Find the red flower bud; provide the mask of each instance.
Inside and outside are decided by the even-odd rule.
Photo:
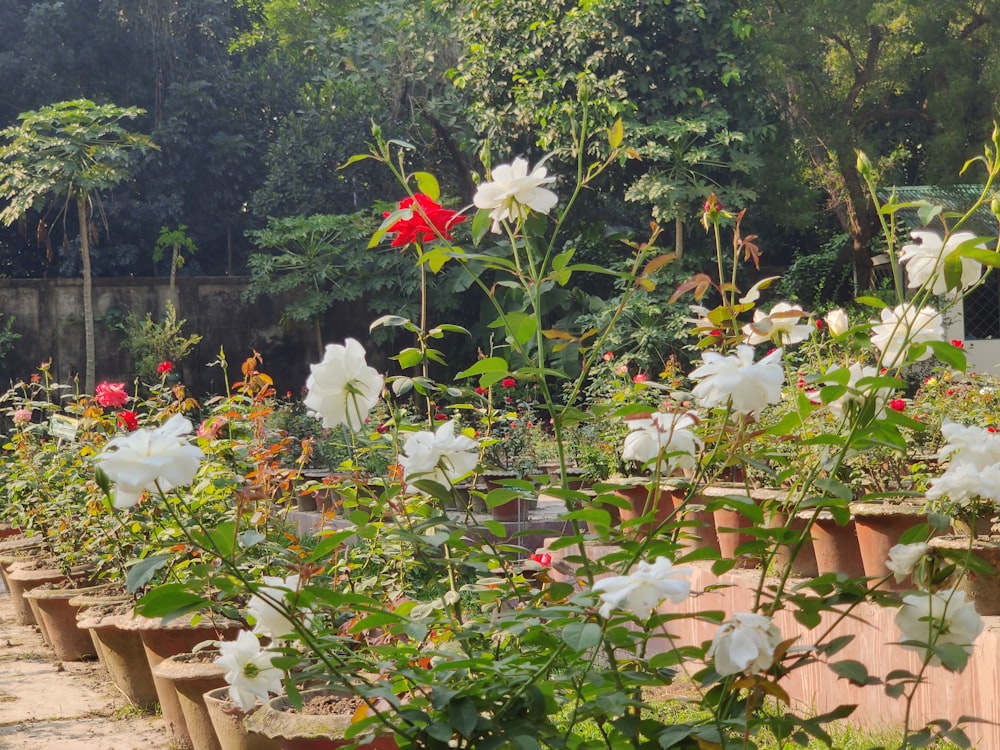
[[[906,406],[905,400],[901,399],[894,399],[889,401],[888,405],[890,409],[898,412],[902,412],[905,410]]]

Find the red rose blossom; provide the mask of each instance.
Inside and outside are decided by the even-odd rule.
[[[172,373],[173,365],[171,361],[164,361],[159,364],[157,368],[157,372],[162,375]]]
[[[610,361],[614,358],[614,354],[612,351],[608,351],[604,353],[603,357],[603,361]]]
[[[964,343],[962,340],[958,339],[953,339],[950,343],[955,347],[960,349],[964,348]]]
[[[503,388],[510,389],[516,387],[516,380],[511,377],[506,377],[501,380],[500,384]]]
[[[648,377],[645,373],[639,372],[633,378],[633,382],[639,384],[637,383],[642,383],[647,381]]]
[[[392,247],[402,247],[413,243],[430,241],[440,236],[446,240],[451,240],[450,229],[455,225],[466,220],[456,212],[444,208],[438,203],[422,193],[418,193],[414,196],[403,199],[399,204],[399,209],[411,209],[410,218],[401,218],[390,226],[386,233],[396,235],[391,244]],[[390,213],[386,212],[383,216],[388,217]]]
[[[125,389],[125,383],[111,383],[106,381],[97,385],[95,391],[95,399],[101,407],[119,408],[123,407],[127,402],[129,397]]]
[[[535,562],[544,567],[547,567],[551,565],[552,559],[551,554],[547,553],[535,553],[531,554],[529,559]]]
[[[902,412],[905,410],[906,406],[905,400],[901,399],[893,399],[888,402],[889,408],[893,410],[898,412]]]
[[[137,415],[135,412],[127,410],[123,410],[118,413],[117,418],[118,424],[129,431],[134,431],[139,428]]]
[[[480,386],[479,386],[475,388],[475,393],[479,395],[484,395],[488,394],[488,389],[484,387]]]

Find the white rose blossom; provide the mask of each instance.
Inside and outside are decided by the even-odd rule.
[[[601,602],[599,613],[602,618],[609,618],[613,609],[624,608],[644,621],[663,602],[668,600],[675,604],[680,603],[690,595],[691,584],[690,580],[691,570],[687,568],[674,568],[670,559],[660,556],[652,564],[640,560],[626,575],[609,577],[598,580],[594,585],[592,591],[597,594]]]
[[[908,282],[907,286],[912,289],[924,287],[929,284],[933,295],[944,295],[950,291],[956,293],[969,287],[976,283],[982,275],[983,267],[977,260],[961,257],[960,289],[949,290],[945,279],[944,268],[945,259],[962,243],[975,239],[975,235],[969,232],[958,232],[950,236],[942,246],[942,239],[935,231],[912,231],[910,237],[917,243],[902,246],[899,260],[905,265]]]
[[[780,631],[767,617],[750,613],[735,613],[732,618],[720,626],[706,655],[715,662],[715,670],[721,677],[744,672],[758,672],[770,668],[773,662],[775,650],[782,640]]]
[[[558,201],[557,194],[541,186],[554,182],[555,177],[547,177],[547,170],[541,166],[537,166],[529,172],[529,165],[525,159],[518,157],[509,165],[500,165],[492,170],[491,181],[481,184],[475,193],[473,202],[477,208],[491,210],[489,215],[492,220],[491,232],[500,233],[502,221],[523,221],[526,217],[529,209],[538,213],[547,215]]]
[[[971,465],[978,469],[984,469],[994,466],[1000,465],[1000,433],[991,432],[987,429],[975,426],[969,426],[947,420],[942,423],[941,432],[945,442],[938,454],[938,461],[950,460],[951,466],[958,463]]]
[[[325,429],[345,425],[356,434],[362,429],[368,414],[378,401],[383,385],[383,376],[375,369],[367,365],[365,349],[356,339],[347,338],[344,345],[334,344],[327,345],[321,362],[309,365],[311,372],[306,382],[307,394],[304,400],[305,406],[319,416]]]
[[[274,638],[286,637],[296,632],[292,620],[275,606],[275,602],[283,603],[287,607],[292,607],[290,596],[299,590],[300,574],[293,574],[283,578],[276,576],[263,576],[263,585],[258,587],[247,604],[247,612],[254,618],[253,633]],[[308,610],[300,610],[295,613],[308,628],[312,618],[312,612]]]
[[[886,568],[893,573],[896,583],[900,583],[911,575],[918,563],[928,554],[929,546],[924,542],[906,544],[897,544],[890,548]]]
[[[931,505],[936,507],[936,502],[947,497],[951,504],[960,507],[966,507],[977,498],[994,502],[1000,502],[1000,466],[991,466],[984,468],[978,468],[970,463],[953,462],[940,476],[930,480],[929,486],[925,493],[925,498]]]
[[[215,659],[214,663],[227,670],[224,677],[229,686],[229,698],[245,712],[252,710],[258,702],[267,702],[270,693],[279,694],[283,691],[282,684],[283,672],[274,667],[272,660],[277,654],[262,650],[258,638],[249,631],[241,630],[235,641],[224,641],[219,644],[220,655]]]
[[[754,345],[772,341],[779,345],[790,345],[799,343],[809,338],[812,333],[812,326],[797,322],[802,318],[808,316],[800,306],[783,302],[779,302],[773,306],[768,314],[759,309],[754,311],[753,321],[742,328],[747,344]]]
[[[200,448],[185,439],[193,430],[193,424],[180,414],[175,414],[163,425],[155,429],[145,428],[111,439],[95,458],[97,464],[115,486],[114,507],[120,509],[131,507],[138,503],[144,491],[165,491],[192,483],[204,455]]]
[[[905,645],[905,641],[914,641],[922,644],[935,645],[954,644],[963,648],[971,656],[974,642],[985,626],[972,602],[966,602],[964,592],[949,589],[933,593],[918,593],[905,596],[895,619],[896,625],[901,629],[904,648],[925,652],[927,647],[915,645]],[[934,654],[928,663],[935,666],[941,664],[940,658]]]
[[[452,421],[443,422],[434,432],[424,431],[411,435],[403,445],[402,454],[398,460],[403,469],[404,479],[408,482],[419,480],[433,481],[446,487],[451,487],[454,481],[474,470],[478,464],[479,454],[479,444],[473,439],[463,434],[455,435],[456,422]]]
[[[942,317],[934,308],[927,306],[920,309],[904,304],[891,309],[886,308],[881,311],[881,321],[873,321],[871,342],[883,355],[882,364],[888,367],[901,364],[911,346],[932,341],[943,341],[944,337]],[[930,351],[925,350],[916,360],[922,360],[930,357]]]
[[[697,423],[695,415],[690,412],[679,414],[655,412],[646,418],[628,420],[629,432],[625,439],[622,454],[623,460],[646,464],[659,457],[659,471],[664,474],[670,474],[674,468],[693,468],[695,464],[695,455],[702,446],[702,441],[691,430]]]
[[[784,379],[784,370],[781,363],[782,349],[776,349],[758,362],[753,362],[754,352],[750,345],[739,345],[733,354],[726,356],[713,352],[705,352],[702,356],[703,364],[690,373],[691,380],[701,380],[693,389],[692,393],[702,407],[724,406],[732,399],[732,408],[736,413],[745,415],[761,410],[765,405],[778,403],[781,399],[781,392]]]
[[[828,329],[833,336],[839,336],[846,332],[850,327],[850,322],[847,314],[842,308],[838,308],[828,312],[825,318]]]

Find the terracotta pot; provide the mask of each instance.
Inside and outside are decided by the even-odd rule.
[[[852,578],[859,578],[865,575],[853,519],[845,526],[838,525],[830,513],[825,511],[820,513],[811,529],[811,533],[818,574],[843,573]],[[802,511],[797,517],[807,520],[812,517],[812,511]]]
[[[43,537],[39,536],[26,537],[22,536],[12,536],[0,541],[0,582],[3,586],[3,590],[9,590],[6,572],[9,567],[14,564],[43,556],[45,550]]]
[[[687,499],[687,493],[682,491],[673,491],[672,495],[677,521],[683,524],[678,534],[678,540],[682,550],[711,549],[719,552],[719,540],[716,530],[714,514],[706,509],[702,498],[695,496]]]
[[[857,502],[850,505],[853,516],[865,575],[870,578],[879,579],[889,577],[884,586],[888,588],[900,589],[905,588],[907,584],[897,584],[886,565],[890,549],[898,543],[901,536],[913,526],[926,522],[927,516],[921,505],[912,504],[900,504]]]
[[[307,714],[289,711],[291,703],[283,696],[271,700],[245,719],[249,729],[277,742],[280,750],[332,750],[353,745],[351,741],[343,739],[343,734],[353,721],[353,714]],[[371,741],[356,745],[356,750],[398,750],[398,745],[393,735],[378,735]],[[303,703],[315,695],[336,692],[324,689],[302,691]]]
[[[247,713],[228,698],[228,687],[219,687],[206,692],[203,697],[209,717],[222,750],[278,750],[279,746],[277,742],[258,733],[249,731],[244,724]]]
[[[769,514],[767,521],[768,528],[773,529],[783,527],[795,532],[794,540],[786,544],[782,543],[776,544],[771,566],[775,572],[782,571],[788,569],[793,577],[812,578],[818,574],[818,569],[812,537],[801,538],[805,533],[807,522],[802,518],[793,516],[789,517],[788,513],[779,509]]]
[[[43,639],[48,643],[48,636],[42,624],[36,619],[31,607],[31,601],[24,597],[25,592],[47,583],[65,583],[71,581],[84,582],[91,574],[91,568],[84,566],[71,569],[69,577],[56,568],[48,567],[38,567],[34,564],[16,563],[7,569],[7,583],[11,593],[16,623],[22,625],[39,625],[42,629]]]
[[[88,632],[80,630],[77,626],[77,614],[80,608],[70,602],[81,593],[107,590],[107,585],[85,587],[53,588],[41,586],[25,591],[24,596],[32,604],[39,623],[58,659],[62,661],[81,661],[98,656],[98,651],[96,645]]]
[[[133,615],[115,613],[112,608],[104,609],[98,604],[83,611],[77,621],[77,628],[88,632],[97,647],[98,655],[112,682],[131,704],[147,712],[152,712],[159,699],[139,631],[127,627]]]
[[[490,509],[493,520],[504,522],[521,522],[529,520],[529,512],[530,506],[529,499],[524,497],[516,497],[504,503],[494,506]]]
[[[627,504],[618,508],[619,517],[625,533],[630,536],[641,539],[646,538],[664,523],[675,520],[675,488],[662,484],[658,487],[650,487],[650,480],[645,477],[637,477],[616,481],[612,480],[608,483],[616,486],[612,493],[620,499],[625,500]],[[645,523],[637,523],[640,518],[648,518]]]
[[[992,574],[980,575],[968,570],[957,583],[957,588],[965,592],[967,600],[972,601],[977,612],[982,616],[991,616],[1000,615],[1000,539],[995,538],[989,539],[978,538],[970,540],[969,536],[953,535],[932,537],[928,543],[931,548],[950,552],[949,557],[954,559],[955,555],[970,549],[979,558],[994,568]]]
[[[165,659],[174,655],[192,651],[197,645],[207,640],[232,640],[242,627],[239,623],[204,615],[197,624],[192,624],[192,616],[179,618],[164,624],[158,619],[137,616],[130,618],[123,618],[119,625],[139,632],[159,701],[164,721],[175,742],[189,749],[192,744],[176,689],[170,681],[157,677],[154,670]]]
[[[203,654],[182,653],[168,657],[152,668],[154,678],[171,683],[181,708],[190,743],[194,750],[222,750],[203,698],[206,692],[226,685],[224,668],[214,663],[214,657],[218,655],[218,651],[210,650],[207,657]]]

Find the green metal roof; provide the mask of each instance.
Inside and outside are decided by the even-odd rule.
[[[945,186],[897,186],[890,188],[882,188],[877,191],[879,200],[885,204],[894,192],[897,203],[905,203],[923,201],[943,207],[945,213],[967,211],[979,198],[983,189],[983,185],[965,184]],[[980,207],[963,225],[963,230],[972,232],[979,236],[996,236],[998,232],[998,219],[990,212],[988,203]],[[897,214],[900,222],[912,229],[919,229],[924,226],[916,209],[901,209]],[[930,227],[941,231],[940,220],[933,220]],[[949,226],[953,225],[955,219],[948,219]]]

